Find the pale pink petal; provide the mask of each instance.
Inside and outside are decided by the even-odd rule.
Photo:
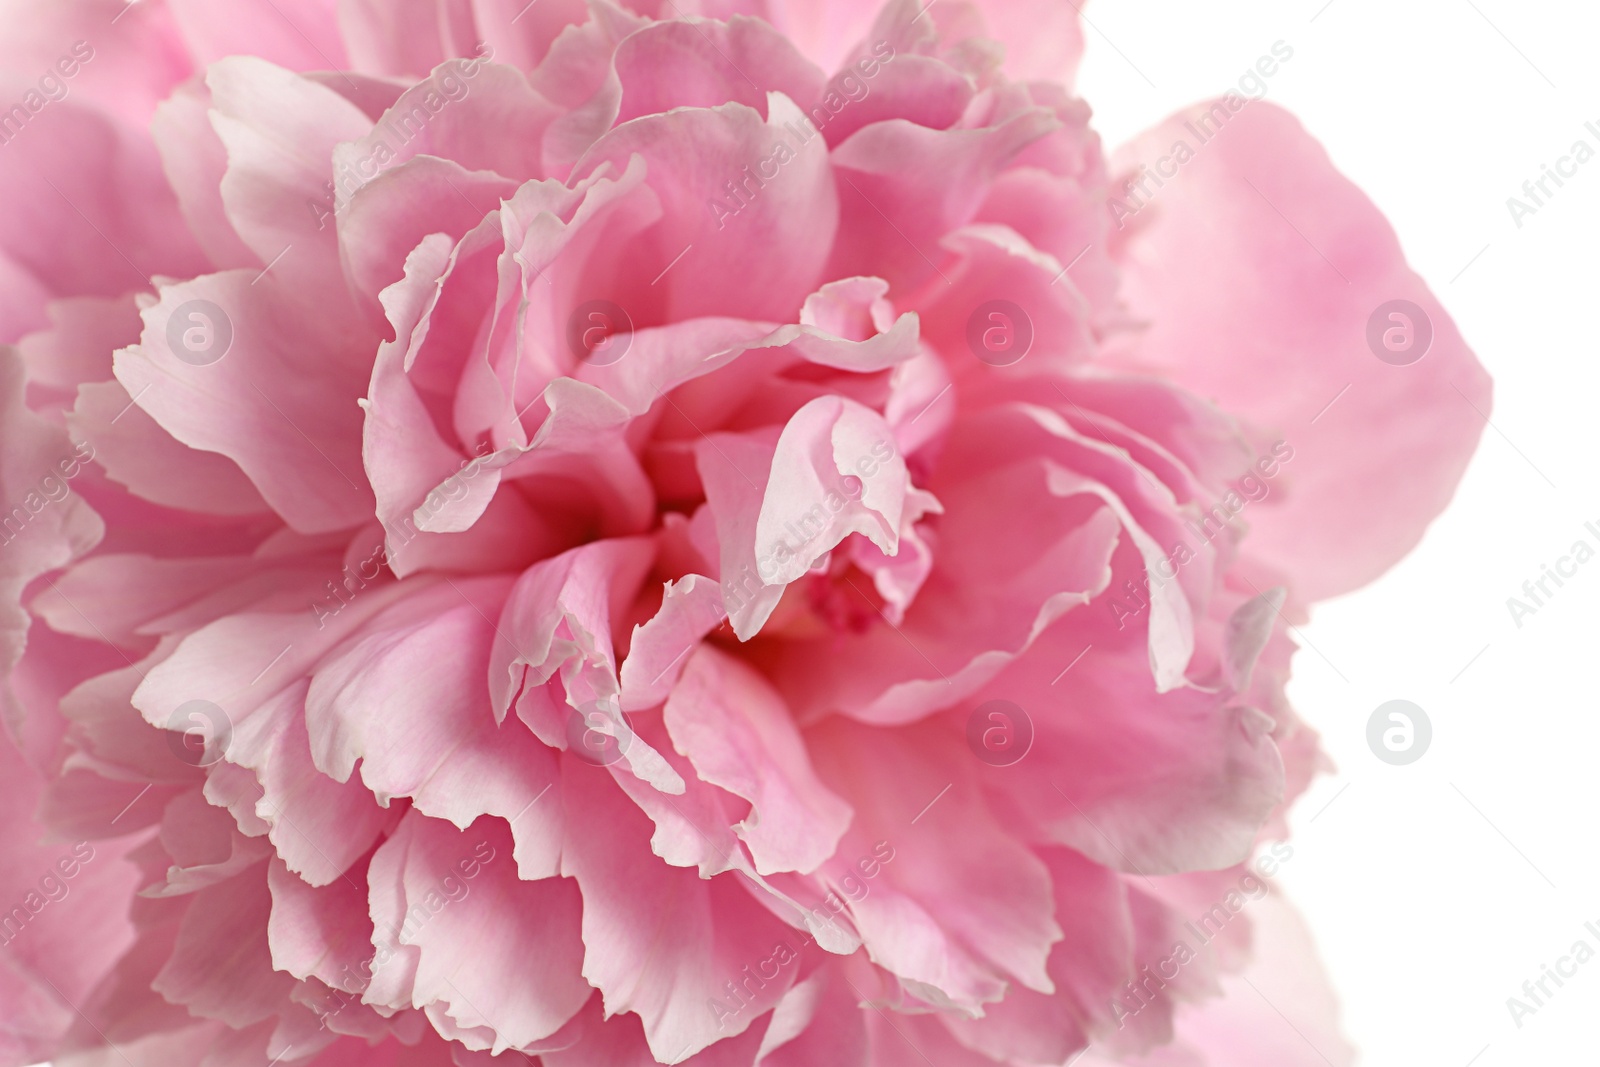
[[[360,781],[382,805],[409,796],[416,810],[465,828],[487,813],[510,821],[517,840],[516,859],[525,878],[553,876],[562,826],[553,802],[539,807],[539,801],[556,781],[556,753],[534,740],[520,721],[497,722],[485,684],[497,617],[510,583],[483,579],[432,586],[379,617],[316,668],[306,700],[306,715],[317,768],[337,781],[348,781],[359,762]],[[426,663],[430,669],[419,675],[417,665]]]
[[[828,962],[791,988],[774,1010],[772,1022],[762,1043],[760,1063],[767,1067],[807,1067],[815,1063],[863,1065],[869,1062],[866,1019],[860,1008],[858,991],[852,988],[841,964]]]
[[[151,984],[153,989],[172,1002],[184,1005],[195,1016],[222,1021],[237,1030],[271,1017],[294,981],[289,975],[274,970],[266,933],[271,904],[264,861],[222,883],[190,894],[171,956]]]
[[[476,28],[485,45],[492,49],[495,60],[529,71],[542,62],[553,45],[565,32],[595,18],[594,7],[583,0],[543,0],[531,9],[524,0],[471,0],[471,8]],[[411,27],[406,26],[403,32],[409,36]]]
[[[299,306],[304,296],[282,288],[270,273],[257,284],[251,272],[237,270],[163,288],[161,301],[143,309],[145,330],[140,344],[116,353],[117,378],[145,411],[183,445],[228,456],[246,473],[266,501],[298,529],[316,533],[354,525],[372,513],[371,495],[360,465],[360,411],[355,402],[365,389],[364,374],[349,359],[365,340],[363,329]],[[179,347],[211,354],[231,335],[231,347],[216,361],[199,366],[173,352],[171,337],[179,337]],[[171,329],[172,318],[182,312],[190,326]],[[204,331],[193,344],[185,340],[185,329]],[[310,337],[297,327],[316,322],[318,331]]]
[[[693,653],[704,636],[721,625],[726,616],[718,584],[702,575],[690,574],[676,582],[666,583],[659,611],[648,621],[635,627],[629,642],[629,650],[619,673],[621,710],[628,712],[655,707],[665,700],[684,671],[688,656]]]
[[[975,91],[971,79],[955,67],[931,56],[897,52],[886,39],[865,41],[829,81],[819,100],[807,112],[830,145],[839,145],[862,127],[893,119],[905,119],[930,129],[948,129],[960,120]]]
[[[415,517],[419,511],[426,515],[470,491],[472,479],[487,474],[448,444],[427,411],[424,374],[411,375],[408,368],[431,327],[430,318],[443,284],[456,263],[448,238],[441,234],[426,238],[407,258],[407,277],[384,291],[383,299],[397,338],[380,345],[363,409],[363,461],[377,497],[377,515],[386,532],[386,558],[397,575],[404,576],[429,565],[465,558],[505,563],[527,561],[544,546],[556,547],[552,530],[542,544],[528,536],[526,523],[538,521],[530,509],[511,496],[501,498],[505,522],[479,523],[471,536],[444,537],[416,528]]]
[[[5,346],[0,348],[0,421],[4,428],[0,444],[0,489],[8,509],[0,519],[0,540],[5,550],[0,556],[0,663],[8,673],[21,657],[31,619],[20,605],[23,589],[39,575],[64,565],[96,545],[105,529],[99,517],[71,492],[68,480],[82,467],[86,453],[73,447],[64,433],[28,411],[24,402],[23,366],[15,349]]]
[[[531,1044],[556,1032],[588,1000],[591,990],[579,972],[584,950],[578,934],[580,900],[577,885],[562,877],[526,883],[517,877],[509,835],[500,820],[483,819],[465,831],[412,813],[374,858],[369,878],[374,887],[374,943],[381,957],[397,948],[406,954],[410,1002],[426,1009],[436,1027],[454,1031],[468,1048],[502,1050]],[[396,886],[398,911],[377,905],[380,879]],[[541,946],[536,957],[525,950],[530,944]]]
[[[261,839],[240,834],[228,813],[208,803],[199,789],[192,789],[179,795],[167,804],[162,818],[160,838],[172,861],[163,881],[144,887],[140,895],[148,897],[182,896],[226,881],[242,871],[254,867],[271,853],[271,847]]]
[[[806,572],[819,557],[852,533],[860,533],[889,556],[897,552],[901,514],[910,485],[904,461],[894,450],[888,427],[877,414],[849,401],[826,398],[808,404],[786,425],[778,441],[756,525],[754,548],[758,561],[771,561],[772,566],[762,568],[762,578],[772,584],[788,584]]]
[[[999,1058],[1030,1063],[1064,1063],[1116,1027],[1111,1006],[1134,975],[1135,951],[1134,921],[1120,876],[1066,849],[1040,850],[1051,874],[1058,922],[1065,936],[1052,947],[1047,971],[1056,988],[1050,995],[1027,989],[1014,989],[1002,1003],[988,1007],[982,1020],[948,1019],[946,1024],[959,1041],[977,1051]]]
[[[222,515],[261,515],[271,511],[255,487],[235,463],[220,454],[189,449],[169,435],[148,413],[136,405],[120,382],[112,381],[81,385],[69,423],[77,440],[90,450],[110,478],[146,499],[170,507]]]
[[[13,1004],[35,1008],[37,1015],[19,1011],[0,1030],[0,1048],[15,1056],[20,1046],[31,1057],[53,1047],[76,1020],[68,1004],[82,1003],[134,940],[127,909],[137,884],[137,872],[124,858],[129,848],[125,842],[42,841],[38,826],[22,815],[35,809],[44,788],[44,779],[26,763],[9,737],[0,737],[0,796],[13,816],[0,825],[0,843],[9,859],[0,875],[0,889],[7,908],[0,916],[0,939],[6,946],[0,957],[0,987],[6,990],[8,1014]]]
[[[767,19],[797,44],[800,50],[826,71],[834,71],[849,49],[867,33],[877,12],[877,5],[842,0],[766,0],[747,13]],[[718,12],[706,12],[716,18]]]
[[[201,63],[210,63],[227,56],[249,53],[296,70],[342,68],[347,62],[334,5],[323,0],[242,0],[225,11],[202,0],[167,0],[183,36]]]
[[[778,321],[788,320],[819,280],[834,234],[839,205],[824,141],[806,125],[797,105],[776,92],[768,95],[767,116],[739,103],[708,109],[688,108],[622,125],[599,141],[574,168],[574,174],[587,175],[604,160],[621,170],[632,153],[642,154],[647,166],[646,180],[662,201],[665,216],[640,239],[636,254],[641,270],[623,305],[639,308],[634,320],[674,319],[717,314]],[[745,181],[745,192],[735,199],[723,184]],[[743,170],[753,159],[758,173],[745,179]],[[768,254],[774,245],[786,249],[780,258]]]
[[[1007,74],[1014,79],[1038,79],[1061,83],[1070,87],[1075,79],[1077,65],[1084,48],[1084,33],[1081,23],[1080,5],[1051,3],[1046,0],[975,0],[989,33],[1004,46]]]
[[[617,123],[667,112],[679,107],[713,108],[733,101],[764,112],[769,91],[782,93],[804,109],[821,91],[825,74],[802,57],[788,39],[762,21],[736,16],[726,23],[669,21],[656,23],[628,37],[618,47],[614,61],[623,92]],[[744,72],[753,72],[754,82]]]
[[[0,47],[0,69],[27,73],[36,90],[38,76],[51,72],[69,84],[71,97],[80,97],[133,128],[143,128],[157,104],[194,70],[194,60],[180,34],[168,4],[147,4],[132,10],[121,0],[7,0],[0,8],[0,22],[9,28]],[[115,18],[116,32],[105,32]]]
[[[774,670],[804,722],[837,708],[866,722],[897,723],[915,720],[978,691],[1065,613],[1081,610],[1112,581],[1111,558],[1121,535],[1117,513],[1105,503],[1107,489],[1059,496],[1049,490],[1047,471],[1026,462],[995,469],[989,461],[1007,454],[985,434],[971,435],[973,467],[932,486],[947,511],[941,519],[935,564],[902,626],[872,625],[852,641],[829,644],[827,654],[848,666],[826,677],[802,665],[820,652],[812,641],[799,640],[779,654]],[[862,605],[864,592],[845,583],[828,592],[847,604]]]
[[[815,777],[800,736],[780,695],[755,671],[721,652],[705,646],[690,657],[665,706],[665,722],[679,752],[688,757],[700,779],[749,800],[751,813],[734,829],[749,847],[757,870],[763,875],[783,871],[811,872],[832,854],[850,820],[850,807]]]
[[[259,58],[236,56],[214,63],[205,75],[212,102],[210,121],[229,159],[219,187],[226,215],[244,244],[274,270],[316,290],[332,312],[340,307],[343,281],[335,232],[313,208],[329,199],[326,185],[335,178],[333,156],[336,144],[366,136],[373,124],[358,108],[330,89]]]
[[[1011,797],[1015,813],[1104,866],[1144,875],[1223,867],[1240,861],[1252,849],[1257,831],[1283,795],[1283,762],[1271,738],[1272,718],[1255,708],[1230,702],[1230,695],[1187,686],[1159,696],[1152,692],[1143,648],[1093,628],[1090,617],[1111,618],[1105,608],[1096,604],[1092,616],[1070,617],[996,680],[998,689],[1030,716],[1035,733],[1032,753],[995,784]],[[1113,730],[1101,715],[1115,715],[1118,727]]]
[[[268,826],[268,835],[278,855],[294,873],[312,885],[321,887],[343,876],[397,820],[400,812],[383,809],[359,784],[329,778],[317,767],[307,734],[306,686],[303,682],[288,688],[237,725],[223,753],[228,762],[254,771],[262,791],[253,814]]]
[[[822,779],[855,809],[855,817],[832,860],[819,872],[830,891],[842,899],[872,961],[897,975],[911,994],[933,1004],[973,1014],[1002,997],[1009,982],[1047,993],[1054,986],[1045,969],[1050,946],[1063,935],[1055,919],[1049,870],[1030,850],[999,830],[1004,825],[980,798],[970,754],[943,745],[936,731],[921,727],[890,732],[834,719],[809,731]]]
[[[544,744],[565,750],[588,729],[600,728],[619,739],[622,763],[638,778],[665,792],[682,793],[683,781],[654,748],[635,735],[618,702],[620,687],[613,643],[613,621],[633,598],[651,560],[652,546],[646,539],[614,539],[591,544],[533,566],[519,578],[496,625],[496,641],[490,654],[488,678],[494,715],[500,721],[512,706]]]
[[[566,27],[550,44],[547,52],[529,77],[533,85],[545,97],[570,110],[551,124],[544,137],[543,158],[547,173],[564,179],[578,159],[614,125],[621,104],[622,87],[613,62],[615,51],[621,41],[649,22],[606,0],[589,0],[588,21]],[[561,12],[561,4],[550,4],[549,11]],[[577,0],[563,0],[564,4],[577,7]]]
[[[186,228],[150,141],[99,110],[70,96],[41,109],[19,136],[9,139],[0,158],[0,196],[9,202],[34,204],[38,210],[7,212],[0,220],[0,251],[55,296],[119,296],[136,289],[147,289],[156,273],[187,277],[206,269],[206,260]],[[61,52],[71,51],[71,38],[66,38]]]
[[[86,383],[106,381],[112,377],[111,351],[137,341],[141,327],[136,301],[127,296],[118,298],[81,297],[52,301],[45,310],[51,322],[49,327],[24,337],[16,344],[26,365],[28,381],[68,391]]]
[[[264,263],[241,238],[228,216],[220,187],[228,168],[228,152],[209,119],[212,97],[203,79],[195,79],[180,87],[156,109],[150,129],[167,178],[175,192],[183,218],[215,268],[221,269],[254,267],[258,270]]]
[[[347,993],[357,991],[365,979],[363,968],[371,954],[372,923],[368,915],[366,890],[367,864],[362,862],[348,871],[349,878],[340,878],[322,887],[312,887],[275,859],[268,866],[268,882],[272,903],[267,935],[275,968],[302,980],[312,976],[334,989]]]
[[[1082,1058],[1085,1067],[1109,1067],[1117,1063],[1143,1067],[1323,1067],[1344,1067],[1357,1061],[1354,1050],[1339,1030],[1336,1001],[1317,962],[1315,948],[1302,920],[1279,895],[1271,894],[1250,904],[1253,922],[1258,926],[1256,958],[1242,973],[1221,978],[1220,998],[1180,1005],[1173,1021],[1175,1043],[1142,1056],[1111,1058],[1093,1050]]]
[[[1324,151],[1287,113],[1270,103],[1254,103],[1229,119],[1225,134],[1206,146],[1145,212],[1130,221],[1121,255],[1131,310],[1153,324],[1121,352],[1126,362],[1164,372],[1243,417],[1261,447],[1281,438],[1294,450],[1282,493],[1251,517],[1250,554],[1298,576],[1296,593],[1314,599],[1345,592],[1374,578],[1413,546],[1450,497],[1490,413],[1490,382],[1441,305],[1406,263],[1390,226],[1361,192],[1333,169]],[[1422,308],[1432,332],[1431,347],[1419,362],[1400,367],[1381,361],[1366,341],[1369,321],[1384,303],[1403,298]],[[1186,133],[1176,117],[1117,156],[1121,168],[1155,159]],[[1407,475],[1399,480],[1385,474],[1402,455]],[[1320,294],[1313,303],[1296,296],[1308,290]]]
[[[425,154],[456,162],[468,171],[491,171],[516,180],[540,177],[540,143],[545,129],[560,111],[531,88],[525,75],[511,66],[477,60],[453,60],[440,64],[428,77],[403,93],[366,134],[336,147],[333,157],[336,190],[341,198],[348,198],[357,187],[393,167]]]
[[[752,897],[732,875],[703,881],[693,871],[669,867],[649,852],[649,823],[602,771],[566,757],[562,771],[568,811],[585,813],[584,821],[573,824],[563,859],[563,872],[576,879],[583,893],[584,977],[603,992],[607,1014],[630,1012],[640,1016],[651,1053],[661,1062],[680,1063],[718,1040],[742,1033],[776,1002],[795,975],[791,966],[769,981],[758,978],[747,987],[751,1003],[736,1012],[723,985],[744,980],[743,968],[761,963],[783,939],[798,947],[799,938]],[[723,997],[720,1013],[707,1007],[714,997]]]
[[[1049,133],[1057,121],[1042,109],[1032,109],[986,129],[930,130],[899,118],[867,126],[847,139],[831,155],[840,180],[840,238],[834,246],[829,266],[830,275],[864,274],[886,278],[896,292],[907,292],[924,283],[946,284],[938,275],[939,241],[949,232],[972,221],[993,178],[1026,146]]]

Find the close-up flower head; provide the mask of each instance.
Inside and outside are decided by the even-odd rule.
[[[0,644],[6,678],[0,760],[0,1065],[78,1067],[986,1067],[1344,1067],[1355,1060],[1311,937],[1274,876],[1295,854],[1290,807],[1333,764],[1285,694],[1311,605],[1369,584],[1409,553],[1450,500],[1492,412],[1491,381],[1380,212],[1266,88],[1297,50],[1280,39],[1232,86],[1112,150],[1074,87],[1088,23],[1060,0],[3,0],[0,4]]]

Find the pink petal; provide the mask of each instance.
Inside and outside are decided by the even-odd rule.
[[[82,1004],[133,941],[127,905],[137,885],[137,871],[123,859],[128,850],[126,842],[40,841],[40,828],[29,819],[13,817],[0,826],[0,844],[9,858],[0,879],[6,910],[0,917],[0,935],[6,950],[0,957],[0,987],[7,997],[7,1027],[0,1029],[0,1049],[14,1056],[21,1047],[30,1056],[54,1047],[77,1017],[61,1004]],[[8,811],[19,814],[34,811],[46,784],[7,737],[0,737],[0,798]]]
[[[360,466],[360,411],[355,402],[365,389],[364,372],[350,357],[362,345],[362,332],[336,317],[312,313],[298,305],[304,296],[282,287],[270,273],[257,284],[250,271],[211,275],[163,288],[161,301],[143,310],[145,328],[141,344],[116,353],[117,380],[168,433],[187,446],[228,456],[245,472],[267,502],[297,529],[317,533],[356,525],[372,513],[371,495]],[[171,349],[169,323],[182,310],[195,329],[212,329],[210,344],[220,344],[224,322],[232,329],[232,347],[217,361],[198,366],[179,358]]]
[[[1181,1006],[1175,1015],[1175,1044],[1138,1057],[1112,1059],[1092,1050],[1080,1061],[1088,1067],[1107,1067],[1118,1062],[1143,1067],[1281,1067],[1346,1067],[1356,1061],[1355,1052],[1339,1030],[1336,1005],[1303,922],[1280,896],[1272,894],[1251,904],[1252,921],[1260,928],[1255,939],[1257,959],[1241,974],[1223,977],[1220,997]]]
[[[830,276],[859,274],[885,277],[897,293],[909,292],[922,284],[938,280],[939,242],[946,234],[972,220],[991,181],[1024,147],[1049,133],[1057,121],[1041,108],[1022,112],[988,129],[931,130],[898,118],[868,126],[848,138],[831,156],[840,180],[840,236],[829,261]]]
[[[832,855],[850,820],[850,807],[816,778],[803,742],[779,693],[754,670],[712,647],[703,647],[691,656],[665,707],[665,722],[679,751],[689,758],[701,780],[716,785],[750,801],[750,815],[734,829],[748,845],[758,871],[763,875],[785,870],[809,873]]]
[[[220,187],[228,168],[228,152],[210,121],[211,93],[203,81],[196,79],[180,87],[156,109],[150,129],[167,178],[175,193],[184,220],[215,269],[261,267],[266,263],[242,240],[228,216]]]
[[[334,6],[320,0],[242,0],[226,12],[201,0],[170,0],[168,4],[183,35],[201,63],[211,63],[228,55],[255,54],[290,69],[336,69],[348,66]]]
[[[1126,892],[1118,875],[1066,849],[1041,850],[1040,856],[1048,865],[1054,889],[1056,919],[1065,934],[1051,949],[1048,971],[1056,990],[1049,994],[1014,988],[1002,1002],[988,1007],[982,1020],[945,1019],[950,1030],[965,1046],[997,1058],[1033,1063],[1064,1063],[1115,1027],[1111,1006],[1134,975],[1135,932]]]
[[[341,307],[344,287],[335,231],[325,226],[314,208],[328,199],[326,185],[334,178],[333,157],[336,144],[366,136],[373,124],[360,110],[331,89],[254,56],[234,56],[211,65],[205,79],[212,98],[211,123],[227,152],[228,165],[219,187],[226,214],[244,244],[275,271],[315,289],[333,313]]]
[[[771,1024],[763,1041],[759,1061],[765,1067],[807,1067],[815,1063],[847,1064],[859,1067],[869,1062],[866,1019],[859,1002],[859,996],[845,976],[846,968],[837,962],[828,962],[790,989],[774,1010]]]
[[[825,70],[834,70],[851,47],[867,33],[877,12],[877,5],[856,3],[851,0],[770,0],[751,13],[759,15],[774,24],[813,61]]]
[[[106,381],[112,377],[111,351],[137,341],[141,327],[137,305],[131,297],[116,298],[78,297],[52,301],[47,308],[50,326],[20,339],[17,345],[27,369],[28,381],[72,391],[86,383]]]
[[[636,321],[646,320],[645,309],[659,306],[662,321],[717,314],[773,321],[788,321],[817,282],[834,236],[839,202],[823,140],[806,127],[797,105],[780,94],[769,94],[765,121],[758,111],[736,102],[709,109],[692,108],[646,117],[619,127],[596,143],[575,166],[573,174],[586,175],[605,160],[620,170],[634,152],[644,156],[647,182],[661,199],[665,216],[640,241],[636,251],[639,272],[623,305],[637,307]],[[735,201],[723,183],[745,181],[744,192]],[[743,177],[752,159],[763,177]],[[707,193],[719,199],[720,210],[707,210]],[[784,256],[769,255],[775,245],[785,248]]]
[[[635,775],[665,793],[682,793],[683,781],[654,748],[637,737],[618,705],[620,686],[613,648],[612,622],[635,595],[652,555],[652,545],[645,539],[614,539],[592,543],[535,565],[520,576],[499,619],[489,667],[490,692],[496,718],[501,720],[512,706],[540,739],[553,748],[568,749],[575,723],[588,726],[598,720],[620,740],[621,762]]]
[[[1322,148],[1284,111],[1266,102],[1252,105],[1229,119],[1225,135],[1201,146],[1194,158],[1131,223],[1121,257],[1133,312],[1152,323],[1121,355],[1124,360],[1162,371],[1247,419],[1258,451],[1281,438],[1294,450],[1278,500],[1250,518],[1249,553],[1292,575],[1299,595],[1315,600],[1350,590],[1374,578],[1413,547],[1453,492],[1490,412],[1490,382],[1438,302],[1407,264],[1389,224],[1359,190],[1334,170]],[[1420,362],[1398,367],[1378,360],[1365,341],[1369,319],[1384,302],[1406,298],[1422,308],[1434,331],[1431,348]],[[1119,165],[1153,161],[1190,133],[1176,117],[1120,153]],[[1403,480],[1387,476],[1399,456],[1408,474]]]
[[[119,381],[92,383],[81,387],[70,421],[75,437],[90,449],[111,478],[147,500],[170,507],[221,515],[261,515],[271,511],[255,487],[235,463],[220,454],[187,448],[168,434],[145,410],[137,406]]]
[[[913,721],[978,691],[1065,613],[1080,610],[1111,581],[1110,561],[1120,536],[1118,515],[1105,501],[1112,495],[1104,487],[1084,494],[1057,495],[1049,490],[1049,472],[1031,462],[1007,463],[1007,435],[972,432],[961,436],[963,455],[947,455],[943,477],[932,486],[945,507],[934,566],[902,626],[873,625],[849,641],[795,641],[775,657],[774,672],[803,721],[812,721],[835,709],[864,721],[892,724]],[[825,675],[804,666],[820,655],[830,656],[835,668]],[[862,592],[845,589],[859,601]]]
[[[788,39],[764,22],[736,16],[726,23],[671,21],[655,23],[626,38],[617,49],[614,62],[623,92],[617,123],[664,113],[679,107],[714,108],[733,101],[764,112],[769,91],[781,93],[804,108],[820,93],[824,80],[823,72],[802,57]],[[753,72],[759,83],[747,79],[743,71]]]
[[[312,887],[290,871],[280,860],[274,859],[268,866],[268,882],[272,903],[267,932],[275,968],[302,980],[313,976],[332,988],[346,992],[358,992],[371,954],[372,923],[368,915],[366,890],[367,864],[363,862],[350,869],[348,878],[340,878],[322,887]]]
[[[934,57],[892,51],[887,41],[877,40],[858,49],[828,83],[818,102],[808,109],[812,121],[823,133],[830,145],[838,146],[859,129],[883,121],[901,118],[930,129],[948,129],[957,123],[974,94],[973,82],[958,69]]]
[[[1227,866],[1242,860],[1253,846],[1257,832],[1283,794],[1283,762],[1270,737],[1273,721],[1260,710],[1232,703],[1229,695],[1186,686],[1158,696],[1151,690],[1144,648],[1092,623],[1110,615],[1097,604],[1089,614],[1057,627],[994,681],[995,688],[1030,716],[1035,732],[1033,752],[995,783],[1053,839],[1068,845],[1106,867],[1147,875]]]
[[[799,410],[785,427],[778,441],[756,525],[754,549],[758,561],[771,560],[776,566],[762,569],[761,577],[771,584],[787,584],[804,574],[816,559],[852,533],[860,533],[889,556],[897,552],[901,513],[911,483],[903,460],[894,449],[891,432],[878,414],[848,400],[822,398]],[[829,516],[817,505],[825,503]]]
[[[563,773],[568,811],[583,812],[596,830],[574,825],[563,858],[563,872],[577,879],[583,895],[584,977],[603,992],[607,1014],[630,1012],[640,1016],[652,1055],[660,1062],[678,1063],[718,1041],[745,1032],[779,997],[795,976],[792,965],[770,979],[755,978],[746,986],[749,1003],[737,1011],[726,986],[745,981],[745,969],[770,957],[777,943],[799,944],[795,933],[777,920],[730,875],[703,881],[693,871],[668,867],[649,852],[649,823],[602,771],[568,758]],[[708,1010],[710,998],[721,998],[724,1011]]]
[[[441,64],[425,79],[403,93],[368,133],[338,146],[333,155],[336,185],[343,198],[355,191],[347,186],[366,181],[391,168],[424,154],[454,161],[468,171],[491,171],[511,179],[541,177],[540,144],[545,128],[561,111],[531,88],[525,75],[513,67],[479,60],[452,60]]]
[[[400,949],[409,971],[409,1002],[426,1009],[433,1024],[471,1048],[495,1051],[525,1046],[555,1033],[587,1000],[591,991],[578,972],[585,950],[579,938],[580,901],[577,886],[561,877],[526,883],[517,877],[508,833],[500,820],[483,819],[464,832],[413,812],[374,857],[369,879],[373,884],[374,944],[381,962]],[[397,961],[379,963],[380,972],[401,965]],[[379,892],[388,885],[398,890],[397,898]],[[527,945],[541,946],[537,958],[526,952]]]
[[[273,1016],[293,984],[292,977],[274,970],[266,935],[271,903],[266,881],[265,862],[227,881],[191,894],[170,958],[151,984],[166,999],[184,1005],[195,1016],[219,1020],[239,1030]]]
[[[120,0],[8,0],[0,15],[9,30],[0,46],[0,69],[33,72],[33,79],[46,71],[67,78],[72,98],[82,99],[131,128],[143,128],[157,104],[194,70],[194,62],[167,5],[148,5],[132,11]],[[116,19],[115,33],[104,31]]]
[[[85,453],[72,447],[64,433],[28,411],[24,403],[23,367],[14,349],[0,347],[0,426],[4,427],[0,445],[0,489],[10,506],[4,517],[5,552],[0,554],[0,665],[8,674],[21,657],[31,619],[19,604],[23,589],[39,575],[65,565],[94,546],[105,530],[99,517],[69,491],[68,480],[81,469]]]
[[[690,574],[675,582],[666,583],[660,608],[650,620],[634,628],[629,644],[629,650],[619,673],[622,711],[629,712],[652,708],[662,703],[673,690],[684,670],[690,653],[694,652],[704,636],[719,626],[726,617],[718,584],[702,575]]]
[[[272,848],[265,840],[240,834],[228,813],[208,803],[199,789],[192,789],[177,796],[167,804],[162,819],[160,839],[172,861],[163,881],[144,887],[140,895],[148,897],[182,896],[220,883],[257,864],[271,854]]]
[[[254,771],[262,790],[254,814],[269,827],[268,835],[277,853],[290,870],[313,886],[324,886],[343,876],[395,822],[400,813],[383,809],[359,783],[331,779],[316,765],[307,732],[306,684],[302,682],[287,689],[237,725],[224,754],[228,762]]]
[[[623,89],[612,60],[621,41],[650,23],[622,7],[603,0],[591,0],[588,11],[572,21],[580,23],[585,14],[592,15],[587,22],[565,28],[550,44],[547,52],[529,77],[533,85],[545,97],[570,110],[554,122],[546,132],[543,147],[545,170],[552,176],[566,178],[574,163],[616,123]],[[552,4],[539,10],[559,14],[562,5]],[[566,4],[577,7],[577,0],[564,0]]]
[[[1038,79],[1072,86],[1084,47],[1084,36],[1078,6],[1057,4],[1042,0],[977,0],[977,5],[990,34],[1004,46],[1007,76],[1017,80]]]
[[[855,817],[835,855],[820,871],[829,890],[844,902],[872,960],[898,976],[912,995],[939,1006],[976,1014],[983,1004],[1001,999],[1010,981],[1047,993],[1053,986],[1045,968],[1050,945],[1063,935],[1055,920],[1049,872],[1033,853],[1008,834],[980,797],[968,753],[955,751],[928,727],[909,727],[890,732],[834,719],[807,732],[822,779],[855,809]]]
[[[495,637],[494,620],[506,596],[508,582],[492,579],[435,586],[401,603],[316,667],[305,707],[317,767],[336,780],[347,781],[359,760],[361,782],[382,805],[397,797],[411,797],[415,809],[465,829],[487,813],[511,821],[517,839],[516,858],[523,876],[532,879],[554,875],[562,825],[553,804],[537,805],[556,780],[556,754],[535,740],[520,721],[497,723],[484,682]]]
[[[157,155],[147,139],[83,101],[69,97],[42,110],[20,134],[5,145],[0,164],[0,196],[9,201],[37,205],[37,211],[6,213],[0,220],[0,248],[11,262],[26,272],[53,295],[113,297],[150,286],[154,273],[188,277],[205,269],[205,259],[185,228]],[[91,36],[104,40],[98,29]]]

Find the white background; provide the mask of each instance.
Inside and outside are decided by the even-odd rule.
[[[1505,602],[1582,537],[1598,549],[1600,499],[1595,322],[1600,303],[1600,157],[1588,164],[1518,230],[1505,201],[1582,138],[1600,150],[1585,121],[1600,123],[1600,9],[1567,0],[1241,0],[1097,0],[1086,7],[1088,54],[1079,83],[1109,147],[1198,98],[1220,95],[1280,38],[1296,52],[1272,80],[1268,98],[1294,111],[1393,222],[1409,259],[1442,300],[1497,383],[1492,424],[1456,498],[1412,556],[1374,585],[1317,608],[1301,637],[1291,695],[1339,766],[1302,801],[1292,821],[1296,853],[1279,878],[1309,920],[1343,1004],[1345,1028],[1369,1067],[1592,1067],[1600,1062],[1600,958],[1594,959],[1517,1029],[1505,1001],[1582,938],[1599,952],[1600,878],[1595,812],[1600,758],[1600,558],[1590,562],[1518,630]],[[1383,764],[1366,748],[1365,723],[1378,704],[1397,697],[1417,702],[1431,718],[1435,738],[1423,759],[1403,768]],[[1395,456],[1392,477],[1406,478],[1405,456]]]

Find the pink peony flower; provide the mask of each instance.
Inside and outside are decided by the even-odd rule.
[[[1306,605],[1369,581],[1405,553],[1445,503],[1479,436],[1490,383],[1378,214],[1287,113],[1234,95],[1210,108],[1211,137],[1176,169],[1161,162],[1197,115],[1181,115],[1108,161],[1070,84],[1082,40],[1072,5],[1034,0],[914,3],[550,0],[4,0],[0,93],[0,488],[6,713],[0,842],[0,1060],[81,1065],[460,1065],[536,1061],[547,1067],[1066,1064],[1278,1065],[1350,1062],[1307,939],[1269,879],[1292,856],[1283,813],[1325,761],[1283,694]]]

